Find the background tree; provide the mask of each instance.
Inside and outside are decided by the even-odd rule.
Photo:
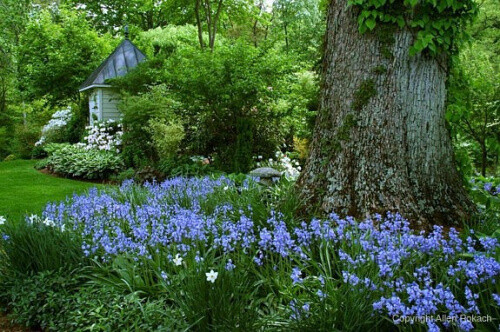
[[[273,10],[274,16],[272,25],[273,37],[283,41],[285,51],[292,52],[302,55],[302,59],[319,58],[320,55],[318,51],[321,45],[325,29],[324,9],[326,5],[324,1],[310,0],[300,0],[296,1],[284,0],[276,0],[273,4]]]
[[[30,21],[20,39],[20,45],[18,51],[18,60],[20,64],[19,77],[19,88],[26,96],[26,100],[33,100],[47,96],[49,102],[53,104],[61,104],[68,100],[75,100],[79,99],[78,87],[99,64],[110,51],[112,44],[99,36],[89,25],[83,17],[70,10],[64,8],[56,11],[44,10],[37,14],[36,19]]]
[[[460,38],[465,24],[475,13],[474,1],[415,1],[393,2],[332,0],[328,6],[321,103],[309,158],[298,182],[298,191],[306,207],[317,207],[324,211],[359,217],[387,211],[397,211],[419,224],[443,222],[453,223],[467,217],[473,206],[466,193],[453,161],[453,151],[445,120],[446,75],[446,55],[456,49],[456,40]]]
[[[478,145],[479,155],[477,159],[482,176],[486,176],[489,162],[488,157],[497,157],[499,152],[498,135],[500,130],[500,78],[498,68],[490,61],[489,56],[478,48],[473,48],[464,53],[458,61],[460,63],[454,68],[450,83],[450,104],[448,108],[448,118],[454,126],[458,141],[461,136]],[[469,148],[470,153],[474,156],[474,149]]]
[[[129,24],[133,30],[144,31],[159,27],[163,27],[169,24],[181,24],[194,23],[191,2],[187,0],[171,0],[167,1],[163,0],[109,0],[105,1],[97,0],[69,0],[70,4],[80,11],[83,12],[95,28],[102,32],[107,32],[113,34],[120,34],[124,25]]]
[[[489,171],[494,174],[498,171],[498,160],[500,152],[500,25],[500,8],[498,0],[486,0],[481,3],[481,10],[476,21],[468,30],[472,38],[470,43],[466,45],[454,59],[449,81],[447,116],[452,126],[453,132],[457,147],[458,160],[464,160],[466,165],[468,159],[472,159],[485,177]],[[464,161],[460,165],[465,168]]]

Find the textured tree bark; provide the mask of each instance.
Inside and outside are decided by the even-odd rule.
[[[468,216],[474,207],[467,195],[455,166],[450,136],[445,124],[446,67],[436,59],[422,55],[410,56],[409,51],[413,38],[410,31],[403,29],[381,29],[361,35],[358,31],[357,13],[353,7],[347,7],[347,0],[330,0],[327,16],[327,34],[325,38],[321,108],[318,115],[309,158],[296,187],[307,211],[317,208],[324,212],[333,212],[362,218],[370,214],[397,211],[417,225],[433,223],[455,223]]]

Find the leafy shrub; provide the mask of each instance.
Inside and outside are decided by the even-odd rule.
[[[214,160],[218,168],[227,172],[246,171],[249,159],[245,159],[248,148],[251,148],[249,155],[261,153],[267,155],[272,153],[283,139],[283,131],[280,125],[281,115],[274,112],[270,105],[279,96],[283,77],[289,73],[291,68],[287,66],[285,57],[270,51],[260,51],[243,42],[228,43],[219,46],[213,53],[188,48],[180,49],[166,60],[165,80],[173,85],[177,97],[185,110],[183,118],[188,124],[186,141],[194,154],[214,156]],[[248,139],[252,142],[250,146]]]
[[[475,219],[475,225],[481,232],[489,235],[500,228],[500,178],[487,178],[480,176],[471,178],[470,183],[470,193],[473,199],[477,204],[479,211]],[[466,225],[466,227],[470,227],[470,225]]]
[[[45,150],[44,146],[40,145],[36,145],[33,149],[31,153],[31,158],[34,159],[40,159],[45,158],[47,157],[47,153]]]
[[[241,118],[236,121],[237,123],[236,128],[238,133],[236,137],[236,141],[234,150],[234,154],[232,157],[232,162],[233,164],[231,168],[233,172],[240,173],[246,173],[250,170],[253,165],[252,153],[253,149],[253,127],[251,119]],[[221,159],[217,159],[218,162],[223,164],[228,162]],[[228,158],[230,157],[230,153],[225,151],[224,155]],[[229,145],[228,149],[232,148]]]
[[[178,151],[181,142],[185,135],[184,129],[182,124],[171,120],[169,121],[165,119],[158,119],[150,119],[148,123],[148,130],[150,134],[153,145],[160,159],[163,158],[172,158]]]
[[[11,316],[15,323],[31,327],[39,327],[49,331],[113,331],[126,330],[151,331],[184,329],[187,327],[178,311],[169,307],[164,299],[152,300],[144,300],[135,294],[125,295],[111,288],[90,283],[84,270],[76,270],[69,273],[63,270],[38,273],[25,279],[18,279],[8,288],[2,291],[2,298],[8,301]]]
[[[42,136],[36,143],[37,146],[44,144],[51,143],[59,143],[68,142],[66,139],[66,127],[68,123],[73,116],[71,107],[59,110],[54,113],[49,121],[42,129]]]
[[[66,176],[83,178],[88,179],[106,179],[122,170],[124,166],[120,155],[112,151],[88,149],[86,147],[78,145],[49,145],[46,149],[49,155],[47,159],[47,167],[52,171]]]
[[[0,121],[0,123],[0,159],[4,159],[10,152],[9,144],[11,139],[11,130],[8,130],[8,128],[6,125],[2,125]],[[3,118],[7,118],[4,114]],[[0,115],[0,120],[3,119]]]
[[[129,168],[115,175],[113,175],[109,178],[113,181],[120,183],[126,180],[134,179],[136,171],[133,168]]]
[[[11,312],[12,321],[17,324],[33,328],[46,328],[53,323],[64,309],[58,301],[58,297],[64,297],[69,298],[71,294],[79,285],[82,281],[79,276],[69,272],[65,269],[44,271],[21,278],[11,278],[9,281],[3,280],[4,284],[0,292],[0,296]]]
[[[292,126],[291,122],[282,120],[293,112],[292,103],[285,103],[287,107],[274,107],[278,100],[289,92],[288,78],[293,72],[289,57],[269,49],[258,49],[243,41],[231,42],[220,37],[221,45],[215,49],[214,53],[201,51],[196,44],[196,29],[187,29],[182,32],[192,33],[191,38],[185,39],[172,37],[168,29],[152,31],[146,39],[153,39],[153,43],[159,47],[158,56],[139,67],[134,74],[115,80],[116,86],[129,92],[141,94],[129,97],[129,103],[124,103],[123,110],[126,118],[128,112],[133,118],[149,109],[170,106],[170,110],[183,120],[186,136],[183,142],[183,153],[212,156],[218,168],[227,172],[248,171],[251,160],[248,155],[258,154],[271,155],[282,142]],[[134,131],[138,135],[135,144],[148,144],[147,135],[139,134],[146,121],[154,117],[150,116],[134,120],[139,126],[130,128],[130,136]],[[152,146],[134,149],[136,160],[157,160],[150,150]],[[147,88],[160,82],[168,87],[163,92],[155,88]],[[171,120],[171,114],[164,110],[163,118]],[[299,109],[303,109],[307,103],[303,97]],[[133,148],[126,143],[125,149]],[[302,124],[302,119],[293,124]],[[145,76],[149,81],[144,82]]]
[[[202,176],[214,173],[217,171],[207,158],[201,157],[202,158],[183,156],[175,156],[170,158],[161,160],[158,164],[157,168],[161,172],[167,177],[188,176]]]
[[[39,128],[35,126],[26,125],[20,125],[15,127],[14,135],[11,148],[12,153],[23,159],[27,159],[31,158],[32,152],[38,139],[39,135]]]
[[[310,143],[308,139],[304,138],[293,137],[293,141],[294,151],[298,153],[298,157],[301,161],[305,161],[307,157],[309,154],[309,145]]]
[[[16,155],[12,154],[9,155],[4,158],[4,161],[12,161],[18,159],[18,157]]]
[[[41,170],[47,168],[48,164],[48,160],[46,159],[41,159],[35,163],[34,168],[37,170]]]
[[[134,179],[141,183],[159,181],[163,178],[163,174],[160,172],[155,168],[151,166],[145,166],[135,172]]]
[[[121,112],[122,110],[124,131],[123,138],[123,157],[127,166],[137,168],[152,164],[158,160],[158,154],[152,142],[151,133],[147,125],[152,119],[156,119],[160,121],[167,120],[175,120],[173,111],[177,104],[171,97],[168,90],[165,85],[153,86],[149,92],[134,96],[126,96],[119,105]]]

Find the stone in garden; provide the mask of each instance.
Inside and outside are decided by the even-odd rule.
[[[254,177],[258,177],[261,183],[268,185],[272,184],[272,180],[275,178],[281,178],[282,174],[282,173],[270,167],[261,167],[250,171],[249,175],[250,175]]]

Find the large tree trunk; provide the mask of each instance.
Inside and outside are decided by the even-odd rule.
[[[409,56],[409,50],[413,40],[411,32],[405,29],[383,29],[361,35],[358,30],[356,9],[347,6],[347,0],[331,0],[327,15],[327,33],[325,43],[321,107],[317,120],[309,158],[298,182],[298,190],[306,209],[320,208],[324,212],[333,212],[362,218],[369,214],[397,211],[417,224],[458,222],[473,209],[454,164],[451,141],[445,122],[445,88],[446,70],[444,62],[423,55]]]

